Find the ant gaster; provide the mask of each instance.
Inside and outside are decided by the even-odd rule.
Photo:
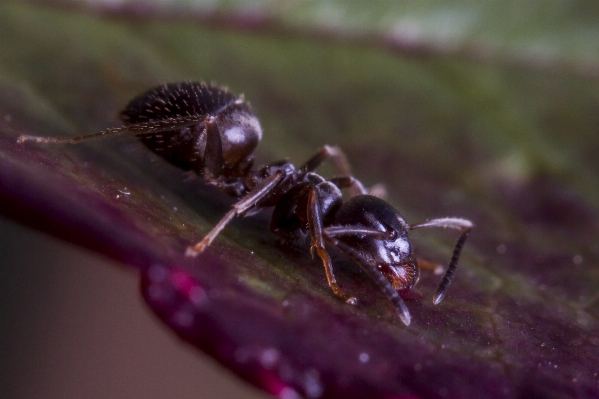
[[[299,168],[286,161],[278,161],[253,170],[253,153],[262,136],[262,129],[258,120],[242,97],[236,97],[226,89],[204,83],[186,82],[159,86],[133,99],[119,115],[125,126],[77,137],[49,138],[22,135],[18,142],[33,141],[44,143],[74,142],[121,133],[133,133],[152,151],[182,169],[194,171],[206,181],[239,200],[200,242],[188,248],[185,255],[193,257],[205,250],[233,218],[254,213],[261,208],[274,206],[270,227],[273,232],[287,237],[309,233],[311,254],[315,252],[322,261],[328,283],[334,294],[355,305],[356,299],[343,291],[337,283],[327,245],[337,248],[353,259],[375,282],[396,308],[403,323],[410,325],[410,313],[402,298],[414,297],[414,287],[420,276],[418,262],[412,253],[408,235],[409,230],[427,227],[451,228],[461,231],[451,259],[434,298],[437,305],[444,297],[456,269],[461,250],[473,225],[470,221],[460,218],[440,218],[417,224],[409,224],[389,203],[368,193],[360,182],[349,174],[349,168],[344,155],[337,147],[325,146]],[[340,174],[338,178],[326,179],[314,172],[324,160],[331,160]],[[344,203],[341,190],[350,188],[351,198]]]

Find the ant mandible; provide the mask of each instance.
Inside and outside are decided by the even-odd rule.
[[[403,323],[410,325],[410,313],[402,298],[410,297],[419,278],[420,270],[408,239],[408,230],[429,227],[455,228],[461,232],[447,269],[434,296],[434,303],[438,304],[444,297],[456,269],[460,253],[473,225],[469,220],[458,218],[440,218],[417,224],[409,224],[389,203],[368,193],[361,183],[351,175],[344,155],[338,147],[325,146],[299,168],[286,161],[275,162],[253,170],[253,153],[262,137],[261,125],[242,96],[237,98],[226,89],[203,83],[185,82],[158,86],[133,99],[119,115],[125,126],[76,137],[48,138],[24,135],[19,137],[18,142],[33,141],[44,143],[75,143],[85,140],[122,133],[133,133],[151,150],[177,167],[195,172],[207,182],[239,200],[198,244],[188,247],[186,256],[195,257],[207,248],[229,222],[236,217],[251,214],[262,208],[274,206],[270,227],[272,231],[286,237],[309,234],[311,255],[316,252],[323,264],[328,283],[334,293],[353,305],[358,300],[342,290],[336,280],[331,259],[326,248],[327,244],[342,251],[355,261],[375,282],[396,308]],[[341,176],[327,179],[314,172],[326,160],[333,162]],[[350,189],[352,197],[344,203],[341,189]]]

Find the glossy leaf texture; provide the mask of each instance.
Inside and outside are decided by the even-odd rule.
[[[138,1],[132,2],[56,2],[0,5],[0,210],[5,216],[104,255],[141,273],[142,293],[150,308],[181,338],[214,357],[240,377],[280,398],[591,398],[599,396],[599,246],[597,242],[599,122],[599,86],[596,75],[599,54],[593,2],[550,2],[545,7],[511,3],[507,9],[467,2],[375,3],[367,7],[343,2],[181,2]],[[369,186],[382,182],[390,200],[412,224],[439,216],[462,216],[476,223],[447,297],[436,307],[431,301],[440,276],[425,270],[418,286],[424,298],[407,303],[413,315],[411,326],[404,327],[385,298],[355,264],[332,250],[340,284],[359,298],[358,306],[347,306],[329,291],[321,264],[310,257],[307,246],[284,243],[268,231],[268,212],[233,222],[203,255],[194,260],[183,257],[185,247],[199,239],[227,210],[233,201],[152,155],[132,137],[118,137],[75,145],[17,144],[18,135],[69,136],[119,125],[115,115],[132,97],[157,84],[185,80],[215,81],[246,97],[263,123],[265,137],[257,152],[259,163],[287,157],[299,165],[324,144],[339,144],[348,155],[355,175]],[[419,257],[446,264],[457,236],[447,231],[417,231],[410,235]]]

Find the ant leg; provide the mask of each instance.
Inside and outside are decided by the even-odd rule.
[[[379,183],[377,183],[369,188],[368,193],[369,195],[377,197],[383,199],[387,199],[387,192],[386,188],[383,184]]]
[[[356,250],[352,247],[334,238],[335,236],[346,235],[386,235],[387,233],[375,229],[346,227],[342,226],[328,227],[323,230],[324,237],[328,243],[344,252],[357,262],[366,273],[376,282],[379,287],[392,303],[396,309],[401,320],[406,326],[410,324],[411,320],[410,312],[400,294],[395,290],[391,284],[376,267],[369,262],[363,256],[361,252]]]
[[[350,188],[353,196],[363,194],[368,194],[368,190],[363,186],[361,182],[350,175],[351,176],[345,176],[332,178],[329,180],[339,188],[339,189]]]
[[[218,235],[233,218],[242,214],[257,204],[259,201],[272,192],[273,188],[285,177],[280,173],[276,173],[266,179],[247,194],[233,206],[233,207],[212,229],[201,241],[193,246],[188,247],[186,251],[186,256],[191,257],[195,257],[209,246]]]
[[[337,146],[333,146],[325,145],[300,168],[301,171],[310,172],[315,171],[325,160],[330,159],[338,174],[343,175],[350,175],[350,166],[346,156],[342,150]]]
[[[443,270],[441,265],[435,262],[431,262],[423,259],[421,258],[417,258],[417,262],[420,269],[431,271],[435,274],[441,274]]]
[[[311,242],[310,251],[313,257],[315,249],[323,264],[328,284],[334,293],[336,295],[342,298],[348,303],[353,305],[357,303],[357,298],[345,293],[339,286],[336,281],[331,259],[327,251],[326,252],[323,236],[323,229],[321,217],[321,212],[316,187],[311,187],[308,197],[308,207],[307,212],[309,229],[312,237]]]
[[[190,116],[185,116],[161,120],[136,123],[116,128],[111,128],[95,133],[73,137],[45,137],[26,135],[20,135],[17,141],[21,144],[27,141],[32,141],[40,143],[67,143],[74,144],[83,141],[113,135],[124,133],[131,133],[137,135],[142,135],[159,133],[171,130],[179,129],[203,122],[205,117],[201,115],[194,115]]]
[[[364,194],[375,196],[384,200],[387,196],[387,192],[385,187],[381,184],[376,184],[368,189],[365,188],[361,182],[352,176],[342,176],[340,177],[335,177],[330,179],[339,189],[350,188],[351,190],[352,197],[358,195],[366,195]]]
[[[410,225],[410,229],[429,227],[433,227],[450,228],[462,231],[462,233],[457,242],[447,269],[439,285],[433,300],[434,305],[440,303],[446,294],[446,292],[451,282],[456,269],[462,248],[473,226],[472,222],[468,220],[460,218],[439,218],[437,219],[433,219],[423,223]]]
[[[330,180],[341,189],[346,188],[350,188],[352,197],[357,195],[366,194],[374,195],[381,198],[386,197],[386,191],[382,185],[374,185],[371,190],[367,190],[360,181],[350,175],[350,165],[344,152],[337,146],[333,146],[325,145],[299,169],[308,172],[313,171],[321,165],[325,160],[330,159],[334,166],[339,177]]]

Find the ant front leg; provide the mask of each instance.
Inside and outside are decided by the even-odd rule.
[[[367,227],[339,226],[332,226],[324,229],[324,237],[329,244],[344,252],[360,265],[360,266],[375,282],[391,302],[396,309],[401,320],[406,326],[411,324],[411,315],[402,297],[393,286],[378,269],[377,266],[367,259],[362,252],[349,245],[342,241],[339,237],[348,236],[361,236],[365,238],[371,237],[374,238],[384,238],[390,233]],[[408,295],[408,299],[415,299]]]
[[[451,282],[456,269],[462,248],[473,226],[472,222],[466,219],[458,218],[436,218],[423,223],[410,225],[411,230],[418,228],[432,227],[449,228],[459,230],[462,232],[455,246],[453,254],[446,271],[439,285],[433,301],[436,304],[440,303],[446,294],[446,292]]]
[[[235,204],[231,210],[225,215],[201,241],[193,246],[187,248],[186,252],[186,256],[191,257],[195,257],[209,246],[218,235],[234,217],[241,215],[257,204],[261,200],[272,192],[272,191],[283,178],[284,177],[282,173],[276,173],[267,178]]]
[[[354,305],[358,303],[356,298],[344,292],[337,283],[334,273],[332,262],[328,253],[326,250],[323,236],[322,215],[318,198],[318,193],[316,187],[311,187],[308,197],[308,207],[307,212],[309,229],[312,238],[311,241],[310,251],[313,257],[315,249],[323,264],[328,284],[334,293],[336,295],[343,299],[349,304]]]

